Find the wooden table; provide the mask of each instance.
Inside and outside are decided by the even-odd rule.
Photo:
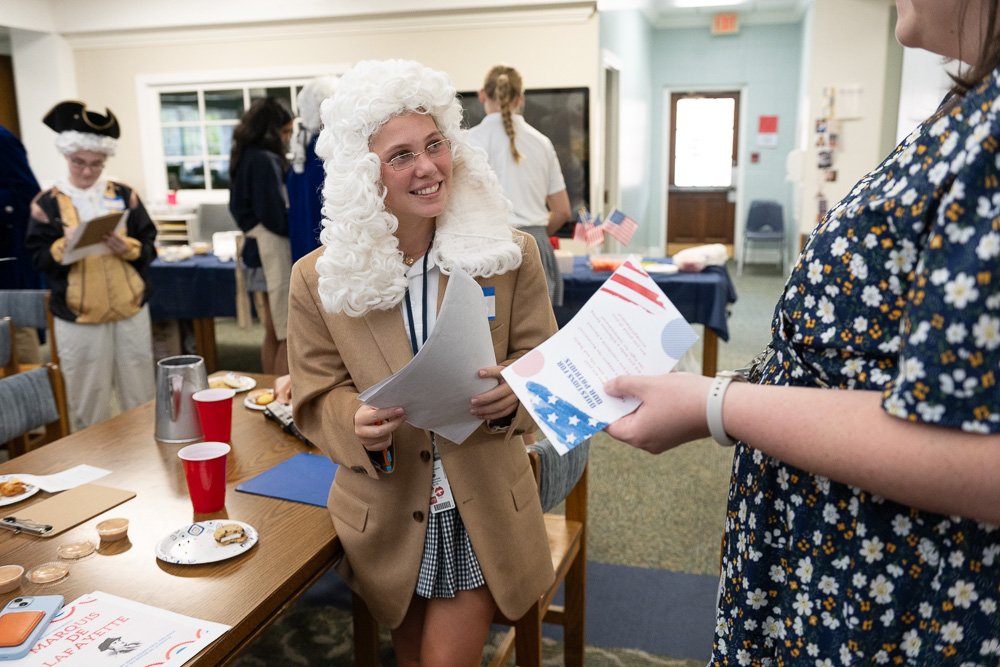
[[[107,517],[127,517],[130,521],[129,538],[78,561],[68,561],[71,575],[58,582],[40,585],[23,580],[20,590],[0,595],[0,606],[19,594],[62,594],[67,602],[87,593],[102,591],[186,615],[233,626],[187,664],[207,666],[227,664],[329,568],[342,551],[327,509],[234,491],[235,485],[309,448],[263,417],[263,412],[247,410],[241,403],[245,394],[238,394],[234,404],[232,447],[228,466],[226,507],[220,513],[194,516],[177,452],[180,446],[157,443],[153,437],[156,406],[151,402],[0,465],[0,474],[23,473],[50,474],[85,462],[114,471],[93,483],[137,492],[136,497],[57,536],[44,538],[0,531],[0,564],[20,564],[28,571],[41,563],[60,560],[56,552],[59,544],[86,539],[97,541],[96,524]],[[176,565],[157,560],[154,545],[174,530],[198,519],[231,518],[249,523],[259,531],[259,543],[243,555],[210,565]],[[30,505],[51,495],[41,491],[28,500],[2,508],[3,515],[30,515]],[[259,386],[269,386],[273,376],[256,376]]]

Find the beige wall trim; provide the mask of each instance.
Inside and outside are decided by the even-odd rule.
[[[482,29],[494,29],[531,26],[562,26],[587,23],[597,11],[594,2],[583,2],[576,5],[528,10],[483,10],[463,13],[429,12],[398,14],[383,18],[377,17],[242,24],[224,27],[191,27],[157,30],[136,30],[83,34],[64,34],[73,50],[209,44],[263,40],[308,38],[325,36],[379,34],[387,32],[402,33],[425,33],[431,31]]]

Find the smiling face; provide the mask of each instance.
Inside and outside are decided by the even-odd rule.
[[[382,161],[381,178],[386,188],[385,207],[397,217],[401,226],[433,219],[443,212],[447,204],[452,174],[452,156],[449,150],[440,151],[435,155],[425,152],[428,145],[445,139],[431,116],[410,112],[393,118],[387,122],[374,134],[369,143],[370,148]],[[407,153],[419,154],[410,168],[397,171],[386,162]]]
[[[77,188],[86,189],[92,186],[101,176],[107,157],[104,153],[86,150],[79,150],[65,156],[69,167],[69,182]]]

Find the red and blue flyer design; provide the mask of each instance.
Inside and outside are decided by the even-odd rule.
[[[617,419],[635,410],[641,402],[633,398],[621,399],[607,395],[602,389],[605,382],[620,375],[654,375],[669,372],[699,337],[642,266],[639,256],[630,256],[586,303],[568,324],[546,341],[503,371],[504,378],[558,452],[564,454]]]

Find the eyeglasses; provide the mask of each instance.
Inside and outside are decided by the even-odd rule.
[[[437,157],[449,153],[451,148],[451,142],[446,139],[441,139],[431,143],[426,146],[424,151],[417,153],[408,152],[400,154],[390,160],[382,163],[389,165],[396,171],[404,171],[414,166],[416,162],[417,157],[426,153],[430,157]]]
[[[69,158],[69,161],[72,166],[82,171],[82,170],[89,169],[95,171],[101,170],[104,168],[106,160],[97,160],[90,162],[74,156]]]

